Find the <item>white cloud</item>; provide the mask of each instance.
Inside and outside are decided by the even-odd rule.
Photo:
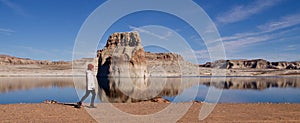
[[[162,40],[168,40],[168,38],[172,36],[172,32],[168,31],[164,34],[163,35],[157,34],[153,32],[142,28],[136,27],[129,25],[129,28],[134,31],[138,31],[138,32],[147,34],[158,38]]]
[[[215,33],[216,29],[215,25],[213,24],[206,26],[205,29],[204,33],[206,34],[211,33]]]
[[[268,32],[261,31],[261,32],[244,33],[240,33],[233,36],[225,37],[224,38],[224,44],[226,52],[227,58],[230,59],[254,59],[261,58],[273,61],[291,61],[300,60],[295,57],[300,55],[295,55],[296,50],[298,50],[298,49],[297,45],[292,44],[288,45],[287,38],[298,39],[300,39],[298,35],[289,36],[290,33],[299,32],[300,28],[295,27],[297,28],[294,28],[283,30]],[[243,55],[245,54],[244,49],[247,48],[251,48],[256,49],[254,48],[261,44],[264,42],[267,42],[274,46],[277,45],[273,43],[280,42],[286,42],[286,46],[280,46],[278,47],[278,51],[274,51],[268,50],[265,52],[261,52],[245,53],[249,55]],[[262,48],[263,45],[259,46],[258,47]],[[288,37],[285,35],[289,35]],[[212,49],[216,49],[218,48],[214,48]]]
[[[207,59],[211,58],[210,57],[208,51],[209,50],[196,50],[198,51],[194,51],[194,52],[198,58]]]
[[[3,53],[7,55],[15,56],[25,58],[29,58],[37,60],[52,60],[56,61],[63,60],[71,60],[72,54],[72,50],[70,49],[42,49],[29,46],[11,45],[9,45],[1,49],[1,53]],[[16,52],[17,51],[19,52]]]
[[[16,31],[10,29],[0,28],[0,34],[10,35]]]
[[[290,33],[299,31],[300,27],[295,27],[300,24],[300,13],[290,15],[281,17],[280,19],[257,26],[257,28],[260,30],[255,32],[250,32],[238,33],[231,35],[233,36],[222,37],[222,41],[223,41],[226,48],[226,49],[230,51],[244,47],[248,47],[256,44],[262,42],[273,40],[275,39],[279,41],[280,40],[286,38],[286,36],[285,35]]]
[[[268,32],[277,30],[282,29],[293,26],[300,24],[300,13],[295,13],[297,14],[294,14],[282,17],[280,20],[272,21],[262,25],[256,26],[263,31],[267,31]]]
[[[244,20],[248,18],[269,8],[273,6],[278,4],[281,1],[279,0],[257,0],[257,1],[251,4],[247,5],[241,5],[233,7],[232,9],[226,12],[225,12],[216,18],[218,22],[225,24],[230,23],[232,23]]]
[[[279,61],[300,61],[299,57],[300,59],[300,57],[299,53],[293,53],[282,52],[278,53],[266,53],[258,54],[262,57],[261,58],[269,60],[270,61],[274,61],[272,62]]]
[[[39,54],[43,56],[45,55],[46,56],[52,55],[48,52],[49,51],[34,48],[33,47],[23,46],[15,46],[15,48],[21,51],[25,51],[32,54]]]
[[[275,38],[271,35],[259,35],[261,36],[257,36],[243,37],[232,40],[228,40],[225,42],[224,43],[226,50],[232,51],[233,50],[239,49],[244,47],[248,47],[258,43],[274,39]]]
[[[283,30],[275,32],[275,31],[270,32],[260,31],[262,32],[250,33],[246,33],[242,34],[241,32],[240,36],[234,36],[224,37],[225,40],[223,40],[224,42],[224,44],[227,50],[231,50],[238,49],[244,47],[249,47],[255,45],[259,43],[273,40],[280,41],[285,41],[280,39],[285,39],[287,34],[295,32],[300,30],[300,28],[290,28],[292,29]],[[289,38],[291,38],[290,36]]]
[[[293,44],[291,45],[289,45],[284,48],[285,51],[294,51],[298,49],[298,46]]]
[[[9,29],[8,29],[0,28],[0,32],[5,32],[12,33],[16,31]]]
[[[197,42],[202,41],[201,37],[195,35],[191,35],[193,36],[190,36],[190,40],[195,41]]]
[[[12,0],[0,0],[0,2],[1,2],[5,5],[13,10],[17,13],[23,16],[28,16],[28,14],[18,5],[12,2],[10,1]]]

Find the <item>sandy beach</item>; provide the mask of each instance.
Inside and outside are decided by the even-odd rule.
[[[300,122],[300,104],[268,104],[264,103],[241,104],[238,103],[234,104],[218,104],[210,115],[206,119],[202,121],[198,120],[199,111],[203,103],[193,103],[193,104],[185,115],[179,120],[177,122],[240,122]],[[98,122],[83,108],[77,109],[70,105],[54,104],[49,104],[42,103],[38,104],[14,104],[0,105],[0,121],[5,123],[12,122],[58,122],[65,122],[80,123],[84,122],[89,123],[93,123]],[[151,114],[160,111],[170,104],[165,103],[149,102],[142,102],[138,103],[116,103],[112,105],[123,111],[132,114],[138,115],[142,115]],[[98,104],[96,109],[101,111],[101,106],[102,104]],[[167,122],[161,116],[162,122]],[[98,114],[101,115],[106,115],[104,114]],[[129,120],[123,122],[131,121]]]

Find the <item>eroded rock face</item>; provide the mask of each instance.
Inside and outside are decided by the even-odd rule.
[[[146,64],[145,53],[143,48],[141,44],[141,40],[138,32],[124,32],[122,33],[115,33],[110,36],[105,47],[101,50],[98,51],[98,72],[97,76],[100,77],[146,77],[148,73]]]
[[[268,68],[269,63],[270,64],[268,61],[261,59],[257,59],[255,60],[230,60],[226,62],[228,62],[227,67],[228,68],[249,68],[264,69]]]
[[[163,62],[167,62],[180,61],[184,61],[183,57],[177,54],[171,53],[153,53],[148,52],[144,53],[146,54],[146,60],[149,61],[158,61],[162,63]]]
[[[147,65],[150,76],[195,76],[199,75],[199,71],[198,66],[189,62],[185,61],[183,57],[181,55],[173,53],[154,53],[146,52],[146,57]]]

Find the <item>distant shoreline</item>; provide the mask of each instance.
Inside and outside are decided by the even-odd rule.
[[[213,62],[201,65],[192,64],[183,60],[183,58],[176,58],[180,55],[174,55],[170,54],[151,54],[154,55],[148,58],[147,66],[150,77],[191,77],[212,76],[212,70],[216,71],[220,70],[225,73],[227,77],[232,76],[300,76],[300,70],[298,67],[300,66],[300,62],[269,62],[265,60],[260,59],[252,60],[224,60]],[[0,77],[45,77],[60,76],[64,77],[83,76],[85,75],[85,69],[86,63],[94,62],[97,71],[98,64],[97,58],[87,58],[75,61],[74,63],[61,61],[59,62],[43,61],[39,61],[21,58],[12,57],[12,56],[3,55],[0,58]],[[173,60],[163,59],[158,60],[153,58],[157,55],[163,58],[166,56],[174,57]],[[178,61],[176,59],[182,59]],[[214,75],[220,75],[219,73]],[[292,69],[285,69],[290,68]]]
[[[218,76],[205,75],[191,76],[150,76],[146,78],[183,78],[200,77],[214,77],[212,78],[223,77],[233,78],[236,77],[300,77],[300,72],[299,74],[281,75],[250,75],[236,75]],[[79,74],[75,75],[71,74],[9,74],[1,73],[0,77],[85,77],[85,74]],[[129,78],[127,77],[116,77],[119,78]]]
[[[227,76],[204,76],[206,75],[198,76],[156,76],[146,77],[149,78],[191,78],[195,77],[195,78],[199,77],[200,78],[205,77],[212,78],[210,77],[215,78],[220,78],[224,77],[228,78],[247,77],[266,77],[270,78],[275,77],[300,77],[300,73],[299,75],[271,75],[265,76],[261,75],[257,76],[229,76],[231,75]],[[60,75],[44,74],[37,75],[31,74],[8,74],[6,75],[0,75],[0,77],[85,77],[85,75]],[[129,78],[127,77],[116,77],[119,78]]]

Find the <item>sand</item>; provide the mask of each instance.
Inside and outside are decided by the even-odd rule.
[[[269,123],[278,122],[300,122],[300,104],[271,104],[267,103],[255,104],[254,103],[248,104],[237,103],[235,104],[218,104],[211,114],[203,121],[199,121],[198,118],[199,110],[203,104],[201,103],[193,103],[187,113],[179,120],[177,122],[183,123],[190,122],[271,122]],[[38,122],[36,123],[44,122],[57,123],[64,122],[79,123],[93,123],[98,122],[93,119],[85,109],[86,108],[75,108],[71,105],[53,104],[47,104],[41,103],[39,104],[10,104],[0,105],[0,119],[1,123],[12,122]],[[116,107],[125,112],[138,115],[144,115],[154,113],[159,111],[170,105],[166,103],[148,102],[142,102],[140,103],[125,103],[112,104]],[[87,108],[87,110],[101,110],[104,105],[102,104],[98,104],[96,109],[91,109]],[[162,117],[156,117],[162,122],[168,122]],[[113,116],[115,114],[102,114],[105,115],[109,115]],[[122,120],[125,122],[130,122],[130,120]]]

